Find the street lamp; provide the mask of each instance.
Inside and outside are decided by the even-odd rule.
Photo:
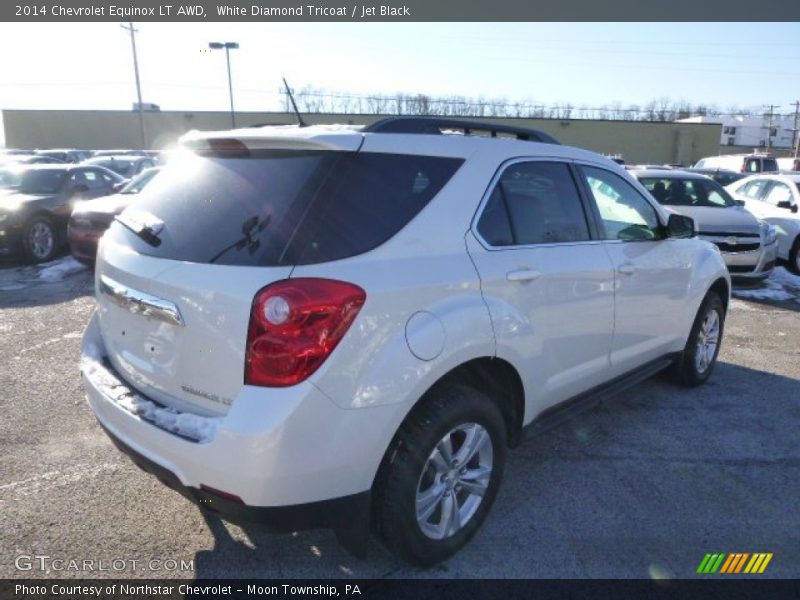
[[[236,42],[226,42],[222,43],[218,42],[209,42],[209,49],[224,49],[226,54],[226,58],[228,78],[230,99],[230,107],[232,128],[235,128],[235,120],[233,96],[229,53],[230,49],[238,49],[240,45]]]

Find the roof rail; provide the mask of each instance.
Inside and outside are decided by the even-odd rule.
[[[487,132],[496,138],[499,133],[510,134],[521,140],[555,144],[560,144],[557,140],[548,134],[539,130],[486,122],[434,117],[404,117],[400,116],[382,119],[362,129],[363,132],[380,133],[427,134],[442,134],[442,130],[462,130],[466,136],[475,131]]]

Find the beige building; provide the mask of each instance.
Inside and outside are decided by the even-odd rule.
[[[720,124],[622,121],[612,120],[504,119],[474,119],[541,129],[552,135],[563,144],[581,147],[605,154],[622,156],[628,163],[680,164],[689,165],[701,158],[719,153]],[[16,110],[2,110],[6,148],[58,148],[108,149],[141,147],[138,113],[130,111]],[[222,130],[230,128],[230,112],[157,111],[143,113],[145,128],[145,148],[162,149],[174,144],[178,137],[189,130]],[[237,126],[250,126],[262,124],[291,124],[296,122],[294,114],[270,112],[236,113]],[[308,114],[303,117],[310,124],[368,124],[383,117],[374,115],[352,114]]]

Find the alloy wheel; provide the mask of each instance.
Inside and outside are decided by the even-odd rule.
[[[710,308],[705,314],[697,339],[697,345],[695,355],[695,365],[698,373],[703,374],[708,370],[714,359],[719,342],[720,326],[720,315],[716,309]]]
[[[32,226],[29,232],[28,238],[31,252],[35,258],[41,260],[47,258],[52,252],[55,243],[53,230],[48,224],[42,221],[37,221]]]
[[[488,488],[492,473],[493,461],[493,449],[491,437],[484,427],[476,423],[466,423],[453,428],[437,444],[425,463],[418,483],[416,497],[416,512],[417,522],[423,534],[432,539],[439,540],[453,536],[466,525],[475,514]]]

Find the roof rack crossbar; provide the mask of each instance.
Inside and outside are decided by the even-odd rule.
[[[442,129],[451,129],[462,130],[466,136],[476,131],[488,132],[494,139],[500,133],[510,134],[520,140],[554,144],[560,144],[557,140],[548,134],[539,130],[495,123],[434,117],[389,117],[378,121],[366,127],[361,131],[372,133],[435,134],[442,134]]]

